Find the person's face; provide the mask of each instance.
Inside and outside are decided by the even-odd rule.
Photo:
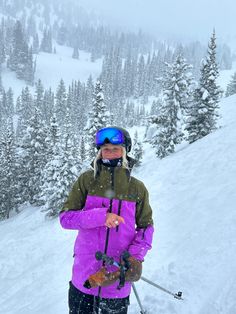
[[[112,159],[121,158],[123,154],[122,146],[118,145],[115,145],[108,143],[104,145],[101,148],[102,157],[103,159],[107,159],[111,160]]]

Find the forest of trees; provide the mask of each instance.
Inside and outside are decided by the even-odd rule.
[[[2,19],[0,34],[0,64],[16,72],[17,78],[24,80],[27,84],[16,98],[15,102],[12,88],[5,90],[0,78],[0,214],[0,219],[6,219],[13,213],[17,213],[20,206],[26,202],[42,207],[48,218],[56,216],[74,180],[83,169],[90,164],[95,155],[94,136],[97,129],[109,125],[115,125],[127,128],[135,126],[146,126],[146,140],[153,146],[158,158],[163,158],[175,152],[176,146],[184,141],[192,143],[215,130],[217,126],[219,100],[223,92],[216,83],[220,68],[230,68],[233,59],[227,46],[221,47],[221,53],[217,55],[215,31],[211,37],[206,50],[198,41],[185,46],[173,44],[172,46],[152,40],[140,32],[136,34],[113,33],[104,27],[83,26],[64,22],[51,25],[48,11],[43,11],[44,23],[38,24],[33,14],[27,18],[23,15],[20,20],[8,17]],[[79,59],[79,50],[90,52],[92,62],[103,56],[101,73],[97,81],[90,75],[85,83],[73,80],[67,87],[62,77],[55,92],[39,79],[35,81],[34,75],[36,66],[35,55],[42,52],[57,53],[53,43],[70,46],[73,52],[71,57]],[[137,166],[141,165],[143,150],[136,131],[133,143],[132,155],[137,159]],[[235,74],[227,89],[226,96],[235,94]],[[4,10],[16,15],[18,3],[14,8],[3,1]],[[150,97],[154,98],[151,110],[147,110],[146,105]],[[36,13],[39,8],[29,1]],[[63,16],[61,10],[57,16]]]

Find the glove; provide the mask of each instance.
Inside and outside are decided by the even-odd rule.
[[[131,256],[128,259],[130,266],[125,275],[125,280],[128,281],[134,282],[139,280],[141,276],[142,272],[142,262]]]
[[[102,267],[98,272],[94,274],[89,276],[88,280],[84,283],[84,287],[90,289],[90,288],[99,287],[105,287],[111,285],[120,279],[120,271],[111,272],[111,273],[107,272],[106,268]],[[130,265],[130,266],[126,273],[125,274],[125,281],[127,281],[134,282],[139,280],[141,276],[142,270],[142,262],[131,256],[127,259]]]
[[[88,288],[88,289],[100,286],[100,287],[104,287],[108,286],[112,284],[118,280],[120,275],[120,271],[112,272],[111,273],[107,272],[106,268],[104,267],[102,267],[98,272],[94,274],[89,276],[88,280],[85,282],[84,287]]]

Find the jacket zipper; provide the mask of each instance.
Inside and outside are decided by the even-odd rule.
[[[108,253],[107,252],[109,239],[110,229],[111,228],[107,228],[106,234],[106,238],[105,245],[104,254]],[[111,167],[111,188],[113,192],[114,190],[114,169],[115,168]],[[112,213],[112,204],[113,198],[111,198],[110,201],[109,208],[108,212],[111,213]],[[99,287],[98,294],[99,299],[100,297],[101,291],[101,287]],[[104,260],[102,265],[105,266],[105,262]]]
[[[120,216],[121,208],[122,200],[119,200],[118,209],[118,216]],[[119,228],[119,224],[116,228],[116,232],[118,232]]]

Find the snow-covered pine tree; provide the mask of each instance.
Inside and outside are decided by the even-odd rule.
[[[25,72],[24,77],[26,81],[29,85],[33,86],[34,82],[35,66],[34,68],[33,54],[32,45],[28,51],[27,62],[25,66]]]
[[[104,103],[104,98],[102,90],[102,86],[99,80],[96,83],[95,89],[93,97],[93,103],[92,110],[89,114],[89,117],[88,124],[85,129],[85,130],[87,134],[88,152],[88,156],[90,160],[93,160],[96,154],[95,139],[95,135],[97,130],[104,127],[108,126],[109,116],[108,112]]]
[[[37,107],[35,107],[33,116],[29,120],[28,125],[24,133],[21,145],[22,154],[21,155],[21,185],[24,192],[24,199],[35,205],[42,205],[40,198],[42,186],[42,168],[43,170],[47,161],[47,153],[48,151],[46,138],[47,132],[39,110]]]
[[[28,87],[26,85],[26,87],[22,89],[21,95],[17,98],[16,107],[16,112],[18,116],[17,129],[17,137],[19,140],[22,136],[24,130],[25,130],[29,120],[32,117],[33,113],[33,109],[34,107],[33,102],[33,98],[30,92]]]
[[[13,124],[12,119],[8,119],[7,128],[5,132],[1,141],[0,167],[1,171],[0,172],[0,220],[4,219],[8,219],[10,215],[10,212],[14,211],[17,212],[19,199],[19,189],[17,167],[17,159],[15,142],[13,128]]]
[[[47,112],[45,107],[44,98],[44,88],[41,79],[39,79],[35,84],[35,90],[34,101],[35,105],[38,109],[39,110],[42,117],[44,121],[46,120]]]
[[[62,128],[64,124],[64,119],[66,115],[66,103],[67,97],[65,84],[63,80],[64,79],[61,79],[58,87],[56,92],[55,99],[55,108],[56,112],[57,120],[59,124],[60,128]]]
[[[52,159],[53,153],[53,147],[58,145],[62,136],[61,133],[60,128],[59,128],[55,112],[52,115],[52,117],[50,119],[48,133],[46,138],[47,148],[47,162],[48,162]]]
[[[13,93],[12,88],[9,88],[9,89],[6,93],[3,87],[1,93],[0,106],[1,114],[2,118],[6,120],[8,117],[12,117],[14,113]]]
[[[124,63],[123,76],[123,85],[124,95],[125,97],[129,97],[133,95],[134,91],[134,81],[136,76],[136,72],[134,76],[133,73],[134,66],[135,67],[137,72],[137,60],[135,60],[132,58],[132,54],[130,49]],[[135,66],[134,65],[135,62]]]
[[[134,139],[132,149],[132,153],[136,161],[135,167],[136,166],[140,166],[142,161],[143,155],[143,150],[141,141],[139,141],[138,134],[137,130],[136,130],[134,135]]]
[[[149,119],[152,125],[155,125],[156,129],[156,130],[153,134],[151,140],[150,138],[150,142],[152,145],[156,150],[156,154],[159,158],[163,158],[174,152],[176,143],[176,138],[177,130],[175,120],[171,120],[171,116],[174,116],[171,106],[168,106],[166,102],[163,102],[163,104],[161,108],[161,115],[156,117],[154,116]]]
[[[167,68],[162,83],[163,88],[164,100],[160,107],[160,115],[151,121],[156,124],[158,129],[153,138],[152,143],[156,148],[156,153],[158,157],[162,158],[174,152],[175,146],[181,142],[183,138],[184,117],[189,106],[189,102],[191,99],[191,90],[192,80],[188,73],[189,66],[180,54],[179,54],[173,64],[166,64]]]
[[[226,97],[230,96],[234,94],[236,94],[236,72],[232,75],[231,80],[227,86],[226,92],[225,95]]]
[[[43,33],[43,37],[41,42],[40,49],[41,51],[49,53],[52,53],[52,38],[51,29],[49,29],[45,28]]]
[[[124,124],[125,126],[132,127],[135,125],[135,107],[133,102],[130,102],[129,99],[126,103],[125,109]]]
[[[145,81],[145,62],[144,57],[145,56],[141,55],[138,62],[137,70],[137,74],[135,84],[135,97],[138,98],[144,95]]]
[[[34,66],[33,59],[32,50],[28,48],[28,45],[26,41],[26,35],[25,35],[20,21],[16,21],[14,28],[12,41],[10,50],[9,54],[9,58],[7,62],[8,67],[12,70],[15,71],[18,78],[26,80],[26,82],[32,85],[33,83],[35,67]]]
[[[217,79],[219,74],[218,70],[218,66],[216,60],[216,41],[215,32],[214,30],[208,46],[208,51],[206,59],[202,62],[200,79],[198,88],[194,91],[194,99],[188,114],[189,116],[187,120],[186,129],[188,132],[188,141],[191,143],[207,135],[216,129],[217,120],[219,116],[218,110],[219,108],[218,104],[220,97],[222,93],[220,88],[217,84]]]
[[[54,104],[54,94],[51,89],[51,86],[49,89],[44,91],[43,100],[43,107],[45,111],[44,117],[46,124],[49,124],[50,122],[50,120],[53,114]]]
[[[62,137],[59,133],[59,129],[54,115],[52,119],[50,136],[52,139],[50,149],[51,153],[50,158],[45,167],[43,178],[43,184],[41,198],[45,203],[43,211],[47,212],[46,216],[50,218],[57,216],[63,205],[72,185],[77,177],[79,173],[80,167],[78,164],[78,158],[76,158],[74,153],[75,151],[74,145],[71,133],[67,133]],[[69,131],[71,128],[68,121],[69,115],[67,115],[65,126],[65,130]]]
[[[104,88],[105,106],[111,111],[112,111],[111,108],[113,100],[113,79],[114,75],[113,70],[114,70],[113,57],[113,46],[107,54],[106,54],[103,61],[101,77],[101,84],[103,84]]]
[[[84,136],[81,137],[80,146],[80,152],[79,152],[80,154],[80,158],[82,163],[86,161],[87,159],[86,149],[85,147]]]
[[[20,64],[21,60],[21,56],[25,51],[23,50],[25,42],[24,36],[21,23],[18,20],[15,24],[13,33],[12,42],[11,52],[8,61],[8,65],[11,70],[16,71],[18,70],[19,66],[23,66]]]
[[[1,27],[0,30],[0,67],[1,69],[1,65],[5,60],[6,56],[5,45],[4,27]]]
[[[192,66],[188,64],[181,54],[178,54],[175,60],[173,65],[174,67],[174,76],[173,80],[175,80],[174,85],[174,97],[176,100],[178,104],[180,110],[179,114],[180,122],[182,129],[183,130],[187,113],[187,112],[192,101],[193,91],[193,80],[192,75],[190,72],[190,68],[191,70]]]
[[[150,111],[150,115],[158,115],[159,113],[159,109],[161,105],[161,100],[158,98],[157,100],[153,100],[152,105]]]
[[[123,94],[122,87],[123,89],[122,82],[122,61],[120,47],[116,47],[114,50],[113,59],[113,95],[116,100],[119,101],[123,98],[122,95]],[[113,105],[112,108],[112,109],[114,108],[114,104],[110,104]],[[116,102],[115,102],[113,103],[118,103]]]
[[[93,93],[94,89],[94,85],[92,75],[90,75],[87,81],[86,86],[86,97],[85,104],[86,108],[89,108],[89,112],[92,106]]]

